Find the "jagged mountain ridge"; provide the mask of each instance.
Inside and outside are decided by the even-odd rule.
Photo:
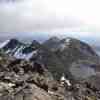
[[[30,44],[26,44],[22,43],[15,39],[10,39],[12,40],[8,40],[1,44],[0,48],[7,54],[11,56],[13,56],[18,59],[22,59],[29,60],[32,56],[36,54],[37,50],[36,52],[37,47],[38,49],[39,43],[34,41],[34,44],[33,42]]]
[[[55,52],[58,51],[58,50],[63,52],[65,50],[69,48],[74,47],[75,49],[79,49],[81,53],[82,51],[85,55],[85,52],[87,56],[87,54],[90,55],[88,54],[96,56],[97,56],[97,55],[91,47],[87,44],[77,39],[72,38],[68,37],[63,39],[60,39],[56,37],[52,37],[54,38],[51,38],[48,40],[44,42],[44,45],[48,47],[51,51]],[[88,53],[87,52],[88,50]]]
[[[79,40],[72,38],[69,37],[64,39],[58,39],[57,37],[53,37],[51,38],[43,43],[44,44],[41,44],[34,40],[32,43],[28,44],[26,44],[22,43],[15,39],[12,39],[8,41],[5,43],[1,44],[1,46],[5,53],[9,55],[13,56],[18,59],[33,60],[33,61],[35,60],[42,63],[46,65],[49,71],[53,73],[54,77],[56,77],[58,80],[61,77],[62,73],[65,73],[66,76],[71,77],[75,77],[76,79],[83,78],[82,75],[79,74],[83,69],[84,66],[86,66],[84,70],[86,70],[88,67],[89,73],[85,76],[88,77],[92,75],[95,75],[95,68],[91,68],[92,65],[97,66],[99,62],[99,60],[98,56],[91,47],[87,44]],[[79,67],[79,68],[76,67],[77,63]],[[73,69],[77,71],[73,72]],[[91,74],[91,71],[93,71],[93,74]],[[86,62],[88,62],[87,66],[86,63]],[[74,69],[73,67],[74,65]]]

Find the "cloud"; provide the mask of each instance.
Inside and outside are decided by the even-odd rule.
[[[67,14],[64,15],[59,12],[56,12],[54,8],[53,9],[51,3],[53,3],[52,1],[48,0],[47,1],[51,4],[49,6],[46,0],[22,0],[20,2],[16,2],[12,3],[13,2],[5,3],[1,3],[0,6],[0,32],[27,32],[46,31],[46,32],[50,31],[54,31],[59,29],[63,29],[62,30],[66,28],[66,29],[70,29],[72,30],[78,27],[79,28],[83,26],[84,25],[81,21],[74,17],[70,16]],[[54,2],[55,3],[55,0]],[[54,12],[53,10],[54,9]]]
[[[1,0],[6,2],[1,2],[0,3],[0,36],[1,38],[8,37],[18,36],[23,36],[27,34],[31,36],[33,36],[33,32],[40,32],[48,34],[50,36],[54,35],[65,36],[73,36],[77,38],[94,38],[99,40],[100,36],[99,34],[100,30],[99,31],[100,25],[100,21],[99,8],[100,10],[99,4],[99,0],[57,0],[7,0],[10,2],[7,2],[4,0]]]

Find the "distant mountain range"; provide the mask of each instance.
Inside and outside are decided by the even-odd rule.
[[[17,40],[18,39],[13,39],[7,40],[4,42],[0,44],[0,48],[1,52],[2,52],[10,56],[12,56],[18,59],[23,59],[27,60],[36,61],[40,63],[43,63],[53,75],[56,79],[58,79],[62,76],[63,72],[67,78],[68,77],[76,79],[83,79],[89,77],[93,75],[96,75],[96,71],[100,70],[98,69],[100,68],[96,67],[99,63],[99,57],[91,47],[87,44],[79,40],[72,38],[68,37],[63,39],[60,39],[56,37],[53,37],[49,39],[42,43],[37,42],[39,41],[34,40],[30,43],[23,43]]]

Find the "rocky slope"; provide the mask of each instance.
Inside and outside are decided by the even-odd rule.
[[[93,76],[91,80],[90,79],[84,80],[80,82],[78,81],[71,80],[64,78],[58,81],[54,79],[51,73],[46,69],[45,65],[43,65],[37,62],[22,60],[16,59],[12,57],[8,57],[7,55],[3,55],[3,53],[1,57],[0,55],[0,100],[99,100],[100,98],[100,90],[97,86],[96,88],[94,78]],[[94,81],[92,82],[89,81]],[[97,80],[96,83],[97,85]],[[70,82],[70,86],[69,84]]]
[[[72,38],[58,39],[57,37],[53,37],[51,38],[43,43],[44,44],[41,44],[34,40],[32,43],[28,44],[26,44],[22,43],[15,39],[8,40],[2,44],[1,45],[0,47],[2,51],[9,55],[14,57],[18,59],[23,59],[28,61],[28,60],[32,61],[36,61],[40,63],[45,65],[48,70],[49,71],[51,72],[54,78],[59,80],[63,73],[64,73],[66,77],[68,77],[72,79],[78,80],[82,80],[95,75],[99,71],[99,67],[97,67],[99,64],[99,58],[98,56],[91,47],[87,44],[79,40]]]
[[[83,42],[76,39],[70,38],[66,38],[61,40],[55,37],[54,37],[50,39],[41,44],[34,40],[31,44],[26,44],[22,43],[15,39],[8,40],[1,44],[0,45],[0,100],[99,100],[100,98],[100,85],[99,87],[100,81],[100,68],[99,57],[89,45]]]
[[[52,75],[47,70],[44,66],[39,64],[40,63],[34,62],[30,62],[22,60],[19,60],[12,57],[3,56],[3,58],[1,55],[0,64],[0,100],[53,100],[50,95],[49,95],[47,91],[48,91],[48,82],[52,81],[53,79]]]
[[[53,38],[52,38],[46,41],[43,45],[48,48],[51,52],[53,52],[58,59],[59,62],[61,62],[60,65],[59,64],[56,66],[60,67],[58,66],[62,66],[63,72],[67,75],[65,76],[69,76],[67,77],[73,76],[70,78],[74,77],[76,79],[81,79],[85,78],[81,76],[85,73],[82,74],[81,72],[83,72],[83,69],[86,73],[84,74],[88,73],[88,75],[86,75],[87,77],[95,74],[95,70],[95,66],[99,64],[99,58],[98,56],[91,47],[87,44],[79,40],[71,38],[67,37],[69,38],[62,39],[62,40],[55,38],[57,39]],[[56,61],[56,59],[52,58],[53,61]],[[51,60],[51,58],[48,62],[47,60],[46,63],[50,62]],[[48,59],[47,56],[46,59]],[[88,71],[85,70],[89,69],[88,70]],[[78,64],[78,69],[77,67]],[[47,65],[49,65],[48,63]],[[92,67],[93,65],[94,67]],[[91,72],[92,70],[92,74]]]

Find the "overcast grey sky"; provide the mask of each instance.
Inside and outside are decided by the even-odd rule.
[[[60,35],[64,34],[65,35],[67,34],[72,36],[81,37],[87,38],[87,37],[99,40],[100,36],[100,14],[99,10],[100,8],[99,3],[100,5],[100,0],[0,0],[0,37],[16,36],[20,31],[20,35],[23,36],[29,34],[27,33],[25,32],[30,32],[29,35],[32,36],[30,35],[35,34],[32,32],[45,32],[47,35],[47,33],[51,36],[55,34],[56,35]]]

